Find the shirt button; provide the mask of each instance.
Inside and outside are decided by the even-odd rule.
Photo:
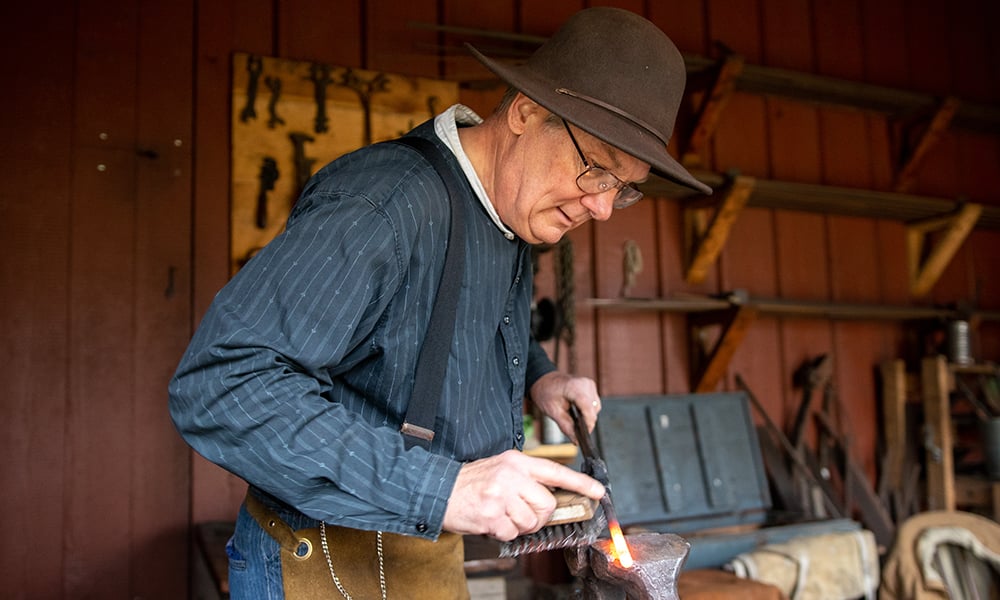
[[[511,318],[508,316],[506,314],[503,318],[503,323],[507,325],[509,325],[511,321]]]
[[[519,285],[521,281],[521,277],[519,276],[515,276],[514,280],[514,284],[517,285]]]
[[[424,522],[422,521],[417,523],[416,528],[417,532],[421,533],[425,533],[428,529],[428,525]]]
[[[519,357],[515,356],[514,358],[513,356],[512,362],[514,366],[518,366],[520,363]]]
[[[517,442],[521,442],[523,438],[523,437],[522,433],[517,433],[515,437]]]

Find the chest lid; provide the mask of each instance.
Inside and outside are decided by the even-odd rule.
[[[599,450],[607,465],[616,511],[623,525],[640,527],[655,531],[682,533],[718,527],[764,522],[771,501],[762,457],[746,394],[728,393],[605,397],[595,435]]]

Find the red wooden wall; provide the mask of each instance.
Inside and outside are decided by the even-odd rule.
[[[165,385],[196,323],[227,276],[230,56],[235,50],[424,76],[470,79],[486,75],[474,60],[436,50],[462,39],[410,25],[425,22],[546,36],[567,16],[585,5],[610,4],[644,14],[662,27],[685,52],[711,57],[716,40],[745,56],[749,64],[777,67],[987,103],[998,103],[998,7],[992,0],[706,0],[585,2],[581,0],[465,2],[461,0],[220,0],[209,2],[162,0],[3,3],[0,9],[5,77],[0,154],[7,171],[0,184],[0,317],[3,328],[0,415],[0,511],[9,521],[0,545],[0,578],[13,598],[184,598],[191,523],[232,518],[244,489],[240,482],[189,453],[167,419]],[[684,291],[711,293],[743,287],[753,295],[808,300],[894,304],[969,301],[996,311],[1000,305],[1000,233],[976,230],[927,300],[907,293],[903,223],[755,208],[742,213],[721,258],[706,283],[695,286],[683,282],[680,206],[671,199],[645,201],[603,224],[573,232],[577,297],[616,297],[621,287],[623,244],[633,240],[642,250],[645,265],[631,294],[653,297]],[[784,180],[888,190],[893,177],[892,124],[879,116],[739,93],[729,105],[704,160],[713,170]],[[838,392],[848,406],[856,456],[875,474],[878,405],[873,370],[880,361],[897,356],[903,332],[897,323],[764,318],[755,323],[731,364],[729,377],[740,372],[780,423],[798,404],[790,373],[805,359],[823,352],[833,356]],[[684,317],[671,313],[630,312],[579,310],[576,349],[579,371],[596,377],[605,395],[689,391]],[[914,193],[998,204],[1000,141],[994,136],[955,130],[926,160]],[[976,340],[979,357],[1000,360],[998,328],[987,323]],[[462,100],[485,115],[499,97],[498,89],[464,91]],[[539,274],[539,293],[552,293],[551,270]]]

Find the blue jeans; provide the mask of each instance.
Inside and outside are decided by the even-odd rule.
[[[227,544],[226,550],[229,558],[229,584],[231,600],[282,600],[284,597],[279,544],[259,526],[252,516],[247,512],[245,505],[241,505],[236,522],[235,532]],[[319,522],[296,511],[288,511],[270,502],[262,500],[295,530],[304,528],[317,527]]]

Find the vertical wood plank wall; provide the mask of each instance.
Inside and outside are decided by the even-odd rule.
[[[717,58],[715,42],[724,44],[753,63],[985,103],[1000,103],[1000,47],[992,33],[1000,22],[1000,8],[991,0],[605,0],[499,0],[483,4],[456,0],[221,0],[210,2],[159,0],[78,1],[2,4],[0,15],[5,83],[0,154],[7,171],[0,183],[0,322],[3,326],[0,415],[0,511],[9,521],[0,545],[0,579],[11,598],[181,598],[187,595],[190,526],[201,521],[233,519],[244,484],[187,451],[166,416],[166,384],[193,329],[228,274],[228,233],[230,56],[237,51],[457,80],[482,79],[486,71],[467,56],[437,50],[464,40],[411,25],[420,22],[547,36],[574,11],[590,5],[618,6],[646,15],[667,32],[684,52]],[[708,280],[695,286],[684,282],[680,205],[670,199],[649,199],[603,223],[572,232],[578,298],[619,296],[626,242],[639,245],[644,264],[630,295],[650,298],[681,292],[714,293],[741,288],[756,296],[891,305],[968,302],[993,310],[1000,308],[1000,232],[976,230],[927,299],[914,299],[907,290],[904,226],[901,222],[751,208],[744,211]],[[702,159],[712,169],[765,178],[890,190],[896,154],[894,125],[879,116],[736,93]],[[741,373],[777,422],[786,422],[800,401],[790,375],[805,360],[826,352],[833,358],[837,391],[846,409],[855,455],[875,477],[878,410],[876,364],[899,354],[904,332],[898,323],[761,318],[752,326],[719,388],[732,389],[732,376]],[[687,392],[689,361],[683,315],[579,309],[575,354],[578,371],[596,378],[604,395]],[[924,161],[914,193],[1000,204],[1000,139],[956,129]],[[1000,360],[1000,326],[987,322],[974,342],[978,357]],[[498,88],[463,90],[463,102],[486,115],[503,92]],[[551,255],[545,255],[538,280],[539,296],[554,293]]]

